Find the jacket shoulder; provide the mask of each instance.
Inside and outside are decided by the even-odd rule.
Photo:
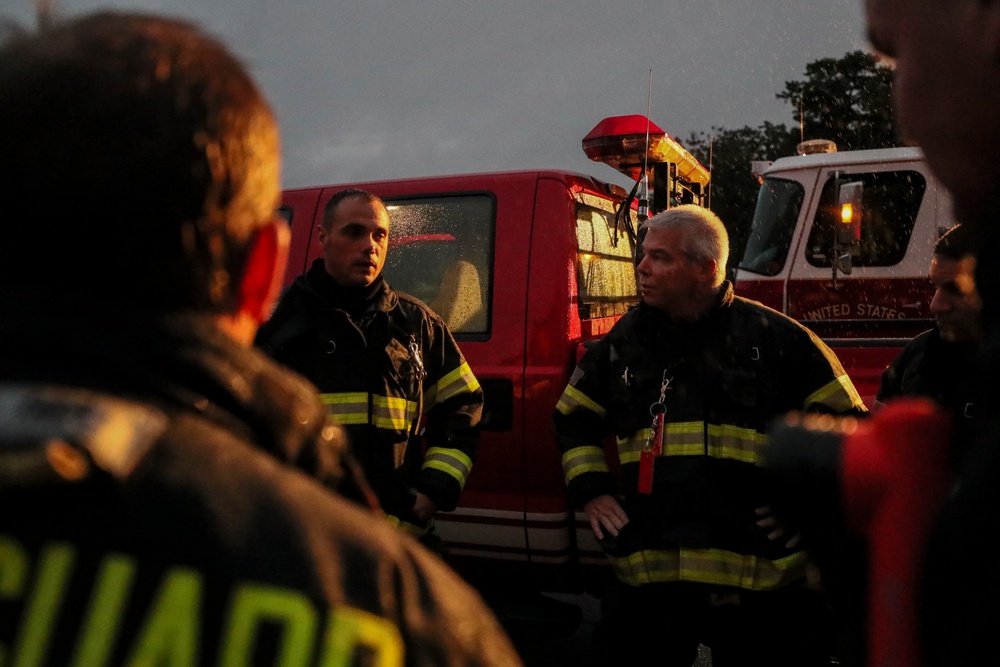
[[[397,307],[405,316],[408,320],[415,321],[427,320],[444,325],[443,319],[424,302],[416,297],[403,292],[395,291],[397,299]]]
[[[814,334],[805,326],[796,320],[774,309],[759,302],[735,295],[732,305],[733,314],[749,323],[755,323],[770,328],[775,332],[793,336],[799,336],[815,338]]]

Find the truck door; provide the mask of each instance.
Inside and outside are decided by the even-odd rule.
[[[307,269],[310,262],[319,252],[312,238],[319,218],[318,209],[322,188],[308,188],[306,189],[288,190],[283,193],[282,204],[279,209],[279,214],[290,226],[292,242],[289,249],[288,263],[283,283],[285,288]]]
[[[929,304],[931,293],[927,273],[937,235],[935,193],[928,189],[926,176],[911,165],[889,165],[880,170],[851,171],[829,168],[821,172],[818,185],[820,193],[808,211],[798,250],[792,260],[788,291],[788,315],[811,325],[824,337],[850,337],[909,338],[931,326]],[[837,185],[841,182],[860,182],[863,186],[861,240],[849,248],[851,272],[833,271],[831,250],[840,213],[837,204]]]
[[[927,274],[938,232],[936,191],[918,163],[889,163],[874,165],[822,169],[818,183],[819,196],[813,198],[791,260],[787,297],[789,315],[810,327],[830,344],[847,368],[853,368],[852,380],[869,405],[878,387],[881,372],[907,340],[933,326],[929,308],[932,291]],[[863,187],[860,241],[849,246],[850,273],[834,269],[832,247],[840,214],[836,189],[841,182],[860,182]]]

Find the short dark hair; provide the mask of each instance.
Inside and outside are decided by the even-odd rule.
[[[6,220],[0,259],[0,284],[5,290],[31,288],[109,298],[130,308],[159,311],[181,309],[220,311],[232,308],[234,289],[244,270],[249,241],[255,230],[272,218],[280,195],[280,151],[277,127],[272,111],[242,64],[219,42],[185,21],[135,13],[102,12],[61,23],[35,34],[17,35],[0,49],[0,143],[4,165],[0,186]],[[28,277],[7,260],[29,252],[40,260]]]
[[[358,188],[346,188],[334,194],[327,202],[324,207],[322,222],[323,229],[329,230],[337,208],[341,202],[353,198],[362,198],[373,204],[380,204],[384,209],[385,205],[380,197],[369,191]]]
[[[982,235],[978,233],[973,225],[959,224],[947,230],[937,241],[934,248],[935,255],[957,260],[969,256],[976,256],[982,241]]]

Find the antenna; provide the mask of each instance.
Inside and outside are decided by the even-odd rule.
[[[804,142],[804,125],[803,102],[803,96],[800,92],[799,106],[800,118],[800,142]]]
[[[652,69],[649,69],[649,75],[647,101],[645,147],[643,165],[643,169],[641,177],[641,192],[638,204],[637,216],[640,224],[648,218],[648,162],[650,123],[651,101]]]
[[[713,181],[712,177],[713,173],[713,162],[714,140],[714,135],[710,136],[709,151],[709,180],[707,190],[707,208],[711,211],[711,203],[712,185]]]

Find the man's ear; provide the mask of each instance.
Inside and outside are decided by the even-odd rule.
[[[260,324],[269,317],[272,308],[279,294],[287,263],[290,235],[288,225],[281,219],[276,217],[256,231],[251,240],[244,272],[240,282],[238,294],[238,311],[247,315],[256,323]]]
[[[701,270],[700,279],[709,284],[714,284],[716,277],[716,273],[718,269],[718,261],[714,259],[706,259],[701,266]]]

